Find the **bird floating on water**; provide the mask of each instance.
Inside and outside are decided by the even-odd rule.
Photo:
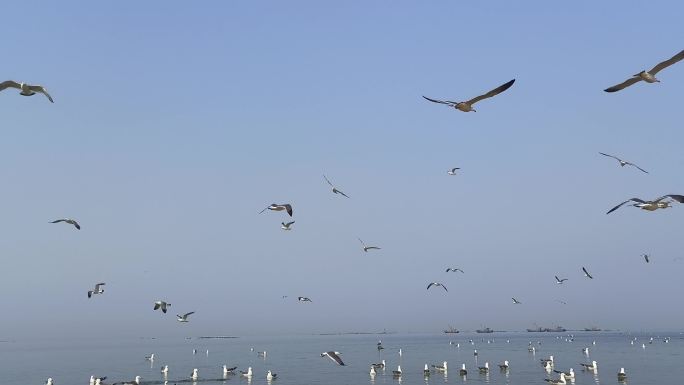
[[[198,370],[196,367],[194,370],[193,368],[191,375],[191,379],[195,380],[198,379]]]
[[[377,363],[371,364],[372,367],[385,370],[386,363],[384,359],[380,362],[382,363]]]
[[[680,203],[684,203],[684,195],[672,194],[668,194],[651,201],[645,201],[639,198],[632,198],[625,201],[621,203],[609,210],[606,214],[609,214],[614,211],[626,204],[630,202],[634,202],[630,206],[641,208],[642,210],[653,211],[659,209],[663,209],[671,207],[675,200]],[[673,200],[664,200],[667,198],[671,198]]]
[[[327,183],[332,187],[332,191],[333,193],[341,195],[347,198],[350,198],[345,193],[337,189],[325,175],[323,175],[324,178]]]
[[[402,374],[401,366],[399,364],[397,370],[393,370],[392,373],[394,377],[400,377]]]
[[[484,366],[480,367],[478,367],[480,373],[481,373],[485,374],[489,372],[489,366],[488,362],[485,362]]]
[[[151,362],[154,361],[155,355],[154,353],[151,354],[145,357],[146,360]]]
[[[425,377],[429,377],[430,376],[430,372],[427,362],[424,366],[423,373]]]
[[[643,172],[648,174],[648,172],[635,164],[621,159],[615,156],[600,152],[599,153],[599,154],[616,159],[623,168],[625,165],[629,165],[634,167],[638,169]]]
[[[597,369],[597,362],[593,360],[591,364],[581,363],[580,364],[584,370],[592,371],[596,371]]]
[[[448,106],[464,112],[477,112],[472,107],[475,103],[484,99],[493,97],[506,90],[512,86],[516,79],[510,81],[482,95],[476,97],[467,101],[458,102],[433,99],[423,96],[423,98],[434,103],[438,103],[448,105]]]
[[[459,370],[459,374],[462,376],[466,376],[467,374],[466,366],[463,362],[461,369]]]
[[[565,373],[560,373],[559,379],[545,379],[545,381],[551,384],[560,385],[566,384]]]
[[[227,365],[223,365],[223,374],[225,375],[230,374],[234,374],[234,372],[237,368],[237,366],[228,368]]]
[[[428,291],[431,287],[436,286],[438,286],[443,288],[444,290],[448,292],[446,286],[441,283],[437,282],[431,282],[427,287]]]
[[[266,375],[268,381],[276,379],[277,375],[277,374],[271,372],[273,371],[269,370],[268,369],[267,376]]]
[[[76,220],[68,218],[62,218],[64,219],[59,219],[49,222],[52,223],[58,223],[62,222],[73,225],[78,231],[79,229],[80,231],[81,227],[77,222]]]
[[[671,58],[659,63],[650,70],[648,71],[643,70],[622,83],[616,85],[603,90],[606,92],[616,92],[643,80],[648,83],[660,82],[661,81],[654,76],[661,70],[684,59],[684,49]]]
[[[443,361],[442,365],[432,365],[432,368],[439,372],[447,372],[448,370],[448,366],[447,361]]]
[[[98,380],[101,382],[105,380],[108,377],[98,377],[96,378],[95,376],[91,375],[90,380],[90,385],[94,385]]]
[[[250,366],[246,372],[240,370],[241,375],[244,377],[248,377],[248,378],[252,376],[253,374],[252,367]]]
[[[88,298],[90,298],[93,296],[91,295],[103,294],[105,290],[100,287],[105,285],[105,283],[97,283],[95,286],[94,290],[91,290],[87,292],[88,294]]]
[[[618,381],[622,381],[626,380],[627,376],[624,367],[622,367],[617,374]]]
[[[562,284],[563,282],[569,280],[566,278],[561,279],[557,276],[555,276],[556,282],[558,284]]]
[[[593,276],[589,273],[585,267],[582,267],[582,271],[584,272],[585,277],[590,278],[588,279],[593,279]]]
[[[359,238],[357,238],[361,243],[362,244],[362,248],[364,252],[368,252],[370,250],[379,250],[382,248],[375,246],[367,246],[363,240]]]
[[[569,371],[566,372],[562,371],[554,370],[555,373],[561,374],[565,374],[565,378],[568,379],[574,379],[575,377],[574,369],[570,367]]]
[[[50,102],[54,103],[52,98],[44,87],[39,85],[32,85],[25,83],[20,83],[12,80],[8,80],[0,83],[0,92],[8,88],[14,88],[20,90],[20,95],[27,96],[31,96],[37,93],[42,93],[47,97]]]
[[[165,313],[167,312],[167,308],[171,306],[171,304],[161,300],[155,302],[153,310],[156,310],[161,309],[162,312]]]
[[[509,368],[509,362],[510,361],[506,360],[502,363],[504,364],[499,364],[500,371],[501,370],[508,370]]]
[[[295,223],[295,221],[291,221],[291,222],[284,223],[286,222],[281,222],[281,229],[288,231],[291,230],[291,226]]]
[[[370,376],[374,376],[376,375],[376,371],[374,366],[372,364],[370,367],[370,373],[369,371]]]
[[[169,366],[168,365],[164,365],[164,367],[163,365],[160,371],[162,374],[167,375],[169,370]]]
[[[273,203],[259,212],[259,214],[263,213],[266,209],[273,211],[281,211],[285,210],[291,218],[293,214],[292,206],[289,204],[279,204]]]
[[[189,312],[182,315],[176,315],[177,319],[178,322],[182,322],[185,323],[189,322],[188,317],[188,316],[193,314],[196,312],[192,311],[194,312]]]
[[[328,357],[339,365],[341,366],[345,366],[344,362],[342,360],[339,356],[341,354],[340,352],[332,351],[327,351],[329,352],[325,352],[321,353],[321,357],[325,357],[326,356]],[[383,363],[384,365],[384,360]]]
[[[46,381],[46,385],[53,385],[53,380],[52,378],[48,378]]]

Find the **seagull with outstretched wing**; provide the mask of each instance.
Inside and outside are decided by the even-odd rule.
[[[375,246],[367,246],[364,241],[359,238],[356,238],[361,242],[364,253],[365,252],[367,252],[370,250],[379,250],[382,248]]]
[[[326,182],[332,187],[332,191],[333,193],[341,195],[347,198],[350,198],[345,193],[340,190],[337,189],[326,176],[324,173],[323,176]]]
[[[555,276],[556,282],[558,284],[562,284],[563,282],[569,280],[566,278],[561,279],[557,276]]]
[[[339,355],[341,354],[340,352],[332,351],[327,351],[329,352],[325,352],[321,353],[321,357],[325,357],[326,356],[328,357],[339,365],[341,366],[345,366],[344,362],[342,360]]]
[[[437,282],[431,282],[427,287],[428,291],[431,287],[436,286],[438,286],[443,288],[444,290],[448,292],[446,286],[441,283]]]
[[[176,315],[177,319],[178,322],[182,322],[185,323],[189,322],[188,317],[188,316],[193,314],[196,312],[192,311],[194,312],[189,312],[182,315]]]
[[[100,288],[106,284],[103,282],[101,283],[97,283],[95,286],[94,290],[91,290],[87,292],[88,296],[88,298],[91,298],[93,294],[94,295],[100,294],[104,293],[104,289]]]
[[[482,95],[478,96],[467,101],[459,102],[447,101],[443,100],[433,99],[423,96],[423,98],[434,103],[438,103],[447,105],[461,111],[466,112],[476,112],[476,110],[472,108],[472,105],[481,100],[495,96],[511,87],[515,81],[514,79]]]
[[[37,93],[42,93],[48,98],[50,102],[54,103],[52,98],[44,87],[39,85],[32,85],[25,83],[20,83],[12,80],[8,80],[0,83],[0,92],[8,88],[13,88],[21,90],[20,95],[27,96],[31,96]]]
[[[522,304],[522,302],[518,301],[516,298],[512,297],[513,303],[517,305],[518,304]]]
[[[456,175],[457,170],[461,170],[460,169],[459,167],[455,167],[450,170],[446,172],[448,173],[446,174],[451,175]]]
[[[463,273],[465,272],[462,269],[458,268],[448,268],[447,267],[446,272],[458,272],[456,271]]]
[[[628,161],[623,160],[615,156],[600,152],[598,153],[604,156],[613,158],[617,160],[622,167],[626,166],[624,165],[629,165],[634,167],[638,169],[643,172],[648,174],[648,172],[637,165]]]
[[[675,201],[680,203],[684,203],[684,195],[672,194],[668,194],[651,201],[646,201],[639,198],[631,198],[621,203],[609,210],[606,214],[609,214],[614,211],[626,204],[633,202],[629,205],[645,210],[650,211],[654,211],[658,209],[662,209],[672,207],[671,204]],[[671,198],[673,200],[664,200],[667,198]]]
[[[288,231],[291,230],[291,226],[295,223],[295,221],[291,221],[291,222],[284,223],[286,222],[281,222],[281,229]]]
[[[593,276],[589,273],[585,267],[582,267],[582,271],[583,271],[585,276],[590,279],[593,279]]]
[[[62,222],[73,225],[78,231],[79,229],[80,231],[81,227],[77,222],[76,220],[68,218],[62,218],[64,219],[59,219],[49,222],[52,223],[58,223]]]
[[[285,210],[291,218],[293,213],[292,206],[289,204],[279,204],[273,203],[259,212],[259,214],[260,214],[267,210],[267,209],[273,211],[281,211]]]
[[[606,92],[612,93],[623,89],[643,80],[648,83],[660,82],[661,81],[654,76],[661,70],[684,59],[684,49],[671,58],[658,64],[648,71],[643,70],[622,83],[616,85],[603,90]]]

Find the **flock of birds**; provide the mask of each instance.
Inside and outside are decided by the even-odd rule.
[[[642,70],[625,81],[603,90],[610,93],[622,90],[641,81],[648,83],[660,82],[655,75],[664,69],[684,59],[684,49],[671,58],[659,63],[648,71]],[[640,198],[630,198],[610,209],[606,214],[610,214],[623,206],[628,205],[648,211],[669,208],[675,202],[684,203],[684,195],[674,194],[667,194],[652,200],[644,200]],[[466,101],[452,101],[435,99],[423,96],[427,101],[446,105],[462,112],[477,112],[473,107],[475,103],[496,96],[512,87],[516,81],[513,79],[483,94]],[[55,102],[44,86],[8,80],[0,83],[0,91],[11,88],[19,90],[19,95],[30,96],[41,93],[51,102]],[[262,213],[267,210],[279,212],[284,211],[292,218],[294,209],[290,203],[277,204],[273,202],[258,213]],[[644,173],[649,173],[634,163],[622,159],[616,156],[600,152],[601,155],[618,160],[620,166],[632,166]],[[321,357],[327,357],[340,366],[345,365],[340,356],[341,352],[329,351],[321,353]],[[566,379],[575,376],[571,368],[569,372],[557,372],[561,375],[557,380],[547,379],[548,382],[555,384],[565,384]],[[88,298],[104,293],[105,282],[98,282],[93,289],[87,291]],[[331,188],[334,194],[350,199],[351,197],[335,186],[327,176],[323,175],[324,180]],[[152,310],[161,310],[162,313],[166,313],[171,304],[164,300],[156,300]],[[79,231],[82,227],[75,219],[63,218],[49,222],[70,224]],[[187,323],[194,311],[176,315],[178,322]],[[368,245],[359,237],[363,252],[382,249],[377,246]],[[448,293],[447,287],[442,282],[429,282],[427,289],[440,287]],[[371,365],[371,376],[378,370],[385,370],[384,362]],[[432,370],[447,372],[447,361],[440,365],[432,365]],[[292,230],[295,221],[282,222],[281,228],[286,231]],[[106,377],[98,378],[92,376],[90,385],[102,385]],[[543,367],[553,369],[553,355],[549,359],[542,360]],[[590,364],[582,364],[585,370],[597,370],[596,361]],[[137,385],[141,383],[139,375],[133,381],[119,383]],[[448,169],[448,175],[456,176],[459,167]],[[555,276],[556,284],[562,284],[569,279]],[[277,375],[269,371],[266,376],[269,381],[276,379]],[[465,273],[462,269],[450,267],[445,271]],[[485,366],[477,368],[481,372],[489,372],[489,365],[485,362]],[[241,376],[252,377],[252,371],[249,367],[246,372],[241,372]],[[586,278],[594,279],[586,268],[581,267]],[[299,296],[298,302],[312,302],[311,298]],[[402,375],[401,365],[392,374],[397,377]],[[192,379],[198,379],[198,370],[194,369],[190,377]],[[508,370],[508,361],[498,366],[502,370]],[[224,368],[224,374],[231,374],[236,368]],[[465,363],[460,370],[461,376],[467,373]],[[626,376],[623,368],[618,375],[623,380]],[[430,370],[426,364],[424,370],[425,375],[429,375]],[[523,303],[512,297],[514,304],[518,305]],[[168,373],[168,366],[163,366],[162,373]],[[53,379],[49,378],[46,385],[53,385]],[[645,262],[649,264],[649,255],[644,255]],[[147,359],[154,360],[153,354]]]

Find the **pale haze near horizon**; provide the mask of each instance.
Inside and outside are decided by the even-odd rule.
[[[649,213],[629,207],[604,215],[614,205],[633,196],[649,199],[666,194],[684,194],[681,110],[684,63],[659,72],[660,84],[638,84],[612,95],[602,90],[681,51],[681,3],[651,2],[652,15],[635,2],[511,3],[398,2],[298,3],[150,2],[85,3],[72,1],[43,4],[15,3],[4,6],[10,16],[0,27],[7,37],[2,78],[44,85],[56,101],[52,105],[41,95],[21,98],[14,89],[0,92],[4,121],[0,155],[4,202],[0,242],[5,277],[0,283],[3,326],[0,339],[61,336],[181,336],[274,334],[361,331],[439,331],[451,325],[466,331],[486,325],[498,330],[521,330],[532,325],[647,330],[680,328],[684,315],[680,300],[682,206]],[[449,100],[467,100],[515,77],[514,87],[495,98],[480,102],[475,113],[464,113],[425,101],[420,95]],[[286,213],[256,213],[271,203],[293,203],[295,224],[289,233],[279,229]],[[599,151],[621,156],[650,171],[647,175],[599,155]],[[48,221],[71,216],[81,223],[82,231]],[[107,283],[104,294],[88,300],[85,293],[100,281]],[[157,298],[173,304],[166,315],[151,310]],[[323,173],[352,198],[332,195]],[[357,236],[383,250],[363,253]],[[188,324],[178,324],[173,315],[196,311]],[[431,281],[443,282],[450,291],[424,289]],[[570,278],[564,285],[555,285],[554,275]],[[296,303],[296,296],[309,296],[314,303]],[[466,274],[444,272],[447,267],[461,267]],[[458,176],[445,175],[451,167],[463,168]],[[581,266],[593,273],[595,280],[582,277]],[[651,254],[649,265],[639,255]]]

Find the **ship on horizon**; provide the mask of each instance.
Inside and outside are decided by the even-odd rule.
[[[602,331],[602,329],[595,326],[587,328],[585,326],[584,331],[589,331],[587,332],[591,331],[593,332],[596,331]]]
[[[553,328],[539,327],[526,329],[528,333],[529,332],[564,332],[568,330],[559,325]]]
[[[455,328],[450,325],[449,325],[448,329],[444,330],[443,333],[449,334],[453,334],[461,332],[459,330]]]
[[[488,327],[486,327],[482,329],[478,329],[477,328],[476,333],[493,333],[494,331],[494,330]]]

